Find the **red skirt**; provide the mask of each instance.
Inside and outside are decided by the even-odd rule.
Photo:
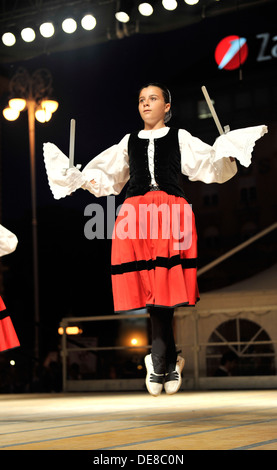
[[[0,351],[2,351],[15,348],[20,346],[20,344],[11,319],[7,313],[5,305],[1,296],[0,297]]]
[[[121,312],[153,306],[169,307],[186,306],[194,306],[199,299],[199,292],[197,282],[197,235],[195,225],[195,219],[191,207],[184,198],[170,195],[162,191],[151,191],[143,195],[126,199],[121,208],[115,223],[112,244],[112,283],[115,312]]]

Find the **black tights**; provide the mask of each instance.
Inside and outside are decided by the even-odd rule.
[[[152,331],[152,356],[154,369],[154,373],[161,374],[175,369],[176,359],[176,350],[172,324],[174,312],[174,308],[154,307],[149,308]]]

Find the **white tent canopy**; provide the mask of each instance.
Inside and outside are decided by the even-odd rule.
[[[199,303],[194,308],[179,308],[176,312],[176,339],[179,346],[184,349],[186,355],[187,375],[193,374],[194,378],[192,384],[187,380],[185,386],[188,388],[193,387],[197,389],[204,388],[269,388],[277,386],[277,375],[266,376],[224,377],[206,377],[206,351],[211,335],[220,324],[231,319],[246,319],[257,324],[268,333],[273,345],[277,345],[277,263],[275,265],[247,279],[221,289],[201,294]],[[228,336],[225,343],[228,344]]]
[[[255,310],[256,312],[265,310],[277,310],[277,264],[276,264],[262,272],[244,280],[229,286],[211,292],[200,294],[200,301],[193,309],[200,315],[233,310],[246,311],[251,311]],[[190,310],[186,313],[192,313],[190,308],[186,310]],[[184,309],[182,309],[182,314],[184,313]]]

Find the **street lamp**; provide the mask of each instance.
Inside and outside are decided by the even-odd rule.
[[[33,247],[33,263],[34,285],[34,305],[35,327],[35,356],[39,358],[39,322],[40,318],[39,311],[39,288],[38,265],[37,225],[36,206],[36,188],[35,165],[35,118],[40,122],[47,122],[52,118],[52,113],[56,111],[59,103],[48,98],[52,95],[52,74],[46,69],[42,69],[36,70],[31,76],[25,68],[20,67],[10,81],[10,90],[11,98],[9,101],[9,106],[3,110],[3,114],[6,119],[11,121],[16,120],[19,116],[21,111],[28,111],[29,148],[30,154],[31,185],[32,205],[32,225]]]

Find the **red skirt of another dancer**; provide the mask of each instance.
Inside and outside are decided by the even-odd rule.
[[[194,306],[199,299],[199,294],[197,282],[197,236],[194,215],[190,206],[184,198],[170,195],[162,191],[150,191],[144,195],[127,198],[121,208],[115,223],[112,244],[112,283],[115,312],[121,312],[153,306],[169,307],[186,306]]]
[[[11,319],[9,315],[7,314],[5,305],[1,296],[0,297],[0,351],[2,351],[15,348],[20,346],[20,344],[16,333]]]

